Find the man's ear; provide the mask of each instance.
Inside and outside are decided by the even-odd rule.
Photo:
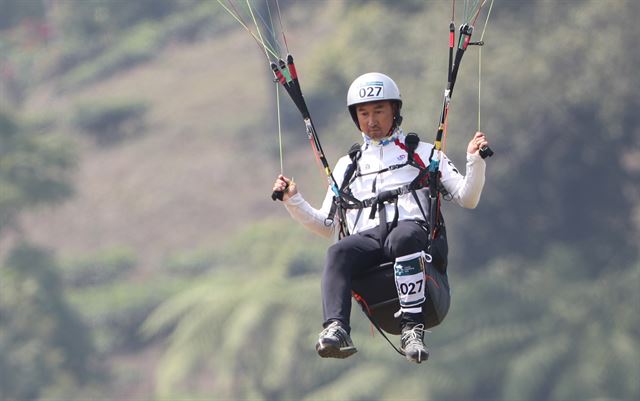
[[[395,123],[395,124],[398,128],[401,125],[402,121],[402,117],[400,114],[400,107],[398,102],[391,102],[392,109],[393,113],[393,119]]]

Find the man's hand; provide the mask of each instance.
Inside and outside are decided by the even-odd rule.
[[[480,132],[476,132],[474,136],[470,141],[467,149],[467,153],[472,154],[479,154],[479,150],[484,147],[489,146],[489,142],[488,142],[484,133]]]
[[[283,192],[283,201],[287,200],[296,194],[297,194],[297,187],[293,179],[288,178],[282,175],[279,175],[274,183],[273,188],[273,192]]]

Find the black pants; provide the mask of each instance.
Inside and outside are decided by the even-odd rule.
[[[380,228],[378,227],[343,238],[328,249],[327,258],[321,282],[324,320],[325,328],[332,320],[339,320],[350,332],[351,294],[352,287],[351,282],[352,276],[379,264],[395,260],[395,258],[427,249],[429,235],[424,227],[418,221],[400,221],[388,234],[383,247],[380,246]]]

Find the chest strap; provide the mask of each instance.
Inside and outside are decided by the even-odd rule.
[[[358,223],[363,209],[370,208],[369,218],[373,220],[378,212],[379,216],[380,236],[381,245],[383,245],[389,231],[397,225],[399,215],[398,210],[398,197],[411,192],[425,221],[428,221],[425,211],[417,195],[416,191],[428,186],[429,180],[428,169],[417,153],[415,152],[419,144],[419,136],[414,133],[408,133],[403,144],[398,138],[394,139],[394,144],[407,152],[407,163],[394,165],[377,172],[377,174],[398,169],[409,165],[416,168],[420,171],[412,182],[392,190],[384,191],[373,197],[360,201],[352,195],[349,186],[354,179],[367,174],[361,174],[358,170],[358,161],[361,155],[361,145],[355,144],[350,148],[349,155],[352,162],[346,169],[340,189],[340,197],[334,197],[326,224],[333,224],[334,217],[337,212],[340,219],[340,238],[349,234],[346,224],[346,211],[355,209],[359,210],[354,225]],[[395,210],[394,218],[391,224],[387,223],[387,214],[385,204],[394,204]]]

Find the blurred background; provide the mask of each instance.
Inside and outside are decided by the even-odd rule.
[[[486,32],[482,58],[481,129],[486,132],[497,155],[488,160],[487,181],[479,207],[471,211],[444,204],[449,236],[452,307],[446,320],[425,337],[432,354],[428,363],[417,366],[397,355],[378,334],[372,337],[367,319],[354,305],[352,337],[360,352],[347,360],[321,360],[313,346],[321,329],[320,274],[328,241],[310,235],[292,221],[280,203],[270,201],[272,183],[280,170],[275,86],[263,53],[244,29],[214,0],[0,0],[0,400],[569,400],[592,399],[631,400],[640,398],[640,102],[638,87],[640,1],[630,0],[496,0]],[[451,1],[279,0],[283,24],[311,112],[330,165],[360,139],[345,107],[347,85],[362,72],[381,71],[395,79],[404,94],[404,132],[416,131],[425,142],[434,139],[445,85]],[[293,103],[281,93],[284,168],[312,204],[319,206],[326,189]],[[463,61],[452,106],[446,152],[459,168],[464,168],[466,143],[478,126],[478,47],[471,47]],[[268,2],[252,1],[256,11],[266,16]]]

